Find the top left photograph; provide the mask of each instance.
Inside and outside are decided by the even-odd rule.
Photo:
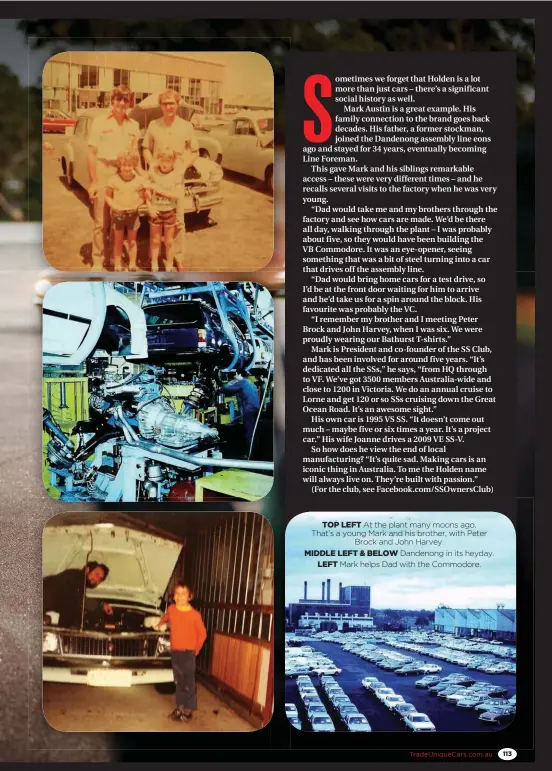
[[[42,83],[43,179],[43,252],[49,264],[60,271],[114,272],[257,271],[269,264],[274,248],[274,81],[271,65],[265,57],[253,52],[94,52],[72,51],[53,55],[44,66]]]

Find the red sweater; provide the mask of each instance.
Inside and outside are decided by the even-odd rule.
[[[175,604],[169,606],[166,612],[158,624],[170,623],[170,633],[171,649],[176,650],[194,650],[196,655],[198,655],[206,639],[207,633],[200,614],[197,610],[191,608],[187,611],[179,610]]]

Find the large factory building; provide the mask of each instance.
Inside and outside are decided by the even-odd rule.
[[[331,599],[331,580],[328,579],[321,584],[321,598],[315,599],[309,599],[307,581],[304,582],[304,596],[296,603],[290,603],[288,607],[288,625],[295,628],[315,625],[319,627],[320,623],[332,625],[336,624],[340,628],[354,628],[359,618],[364,617],[365,622],[370,615],[370,586],[348,586],[344,587],[339,583],[337,599]]]
[[[459,609],[442,606],[435,609],[435,632],[448,633],[465,637],[479,637],[487,639],[496,639],[511,642],[516,642],[516,609],[506,609],[502,604],[493,609]]]
[[[178,92],[188,102],[202,109],[205,115],[223,115],[225,65],[209,61],[207,56],[199,58],[189,55],[149,52],[82,52],[74,51],[55,55],[46,63],[43,73],[43,107],[56,108],[75,115],[84,109],[94,107],[109,107],[112,90],[119,85],[127,85],[132,93],[132,104],[137,104],[151,94],[161,92],[169,88]]]

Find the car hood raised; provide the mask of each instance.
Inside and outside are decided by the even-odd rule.
[[[123,526],[100,524],[87,525],[47,526],[43,532],[43,576],[58,574],[67,569],[82,569],[87,561],[96,561],[107,565],[109,572],[107,579],[98,587],[90,591],[92,597],[113,600],[127,600],[158,608],[182,549],[182,543]]]

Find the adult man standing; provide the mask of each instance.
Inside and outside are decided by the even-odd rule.
[[[246,370],[242,368],[237,370],[235,379],[223,387],[223,391],[228,394],[236,395],[241,411],[244,431],[245,447],[247,457],[251,454],[251,446],[260,405],[258,391],[255,385],[248,379]]]
[[[176,161],[184,175],[187,168],[193,164],[199,154],[199,148],[192,124],[176,114],[181,97],[176,91],[169,89],[159,95],[159,104],[163,113],[161,118],[151,121],[144,137],[143,148],[144,159],[149,166],[156,166],[156,158],[159,153],[169,149],[176,153]],[[176,270],[182,270],[181,262],[184,252],[185,225],[184,216],[184,202],[185,186],[182,185],[182,194],[177,203],[176,245],[175,256]]]
[[[109,569],[106,565],[91,560],[81,569],[68,569],[57,574],[45,577],[43,581],[43,613],[46,614],[50,611],[59,613],[59,626],[66,628],[80,628],[83,618],[83,600],[90,620],[90,615],[97,616],[101,609],[106,615],[112,615],[113,611],[110,605],[106,602],[99,602],[85,597],[86,591],[97,588],[108,577]]]
[[[105,192],[109,178],[117,172],[116,161],[118,156],[124,153],[138,153],[138,142],[140,134],[139,124],[127,115],[130,102],[130,88],[122,84],[112,92],[111,99],[112,108],[110,114],[99,116],[93,121],[89,136],[87,163],[90,182],[88,193],[94,208],[94,224],[92,250],[92,263],[91,270],[101,270],[103,266],[103,258],[108,252],[110,225],[110,212],[105,200]]]

